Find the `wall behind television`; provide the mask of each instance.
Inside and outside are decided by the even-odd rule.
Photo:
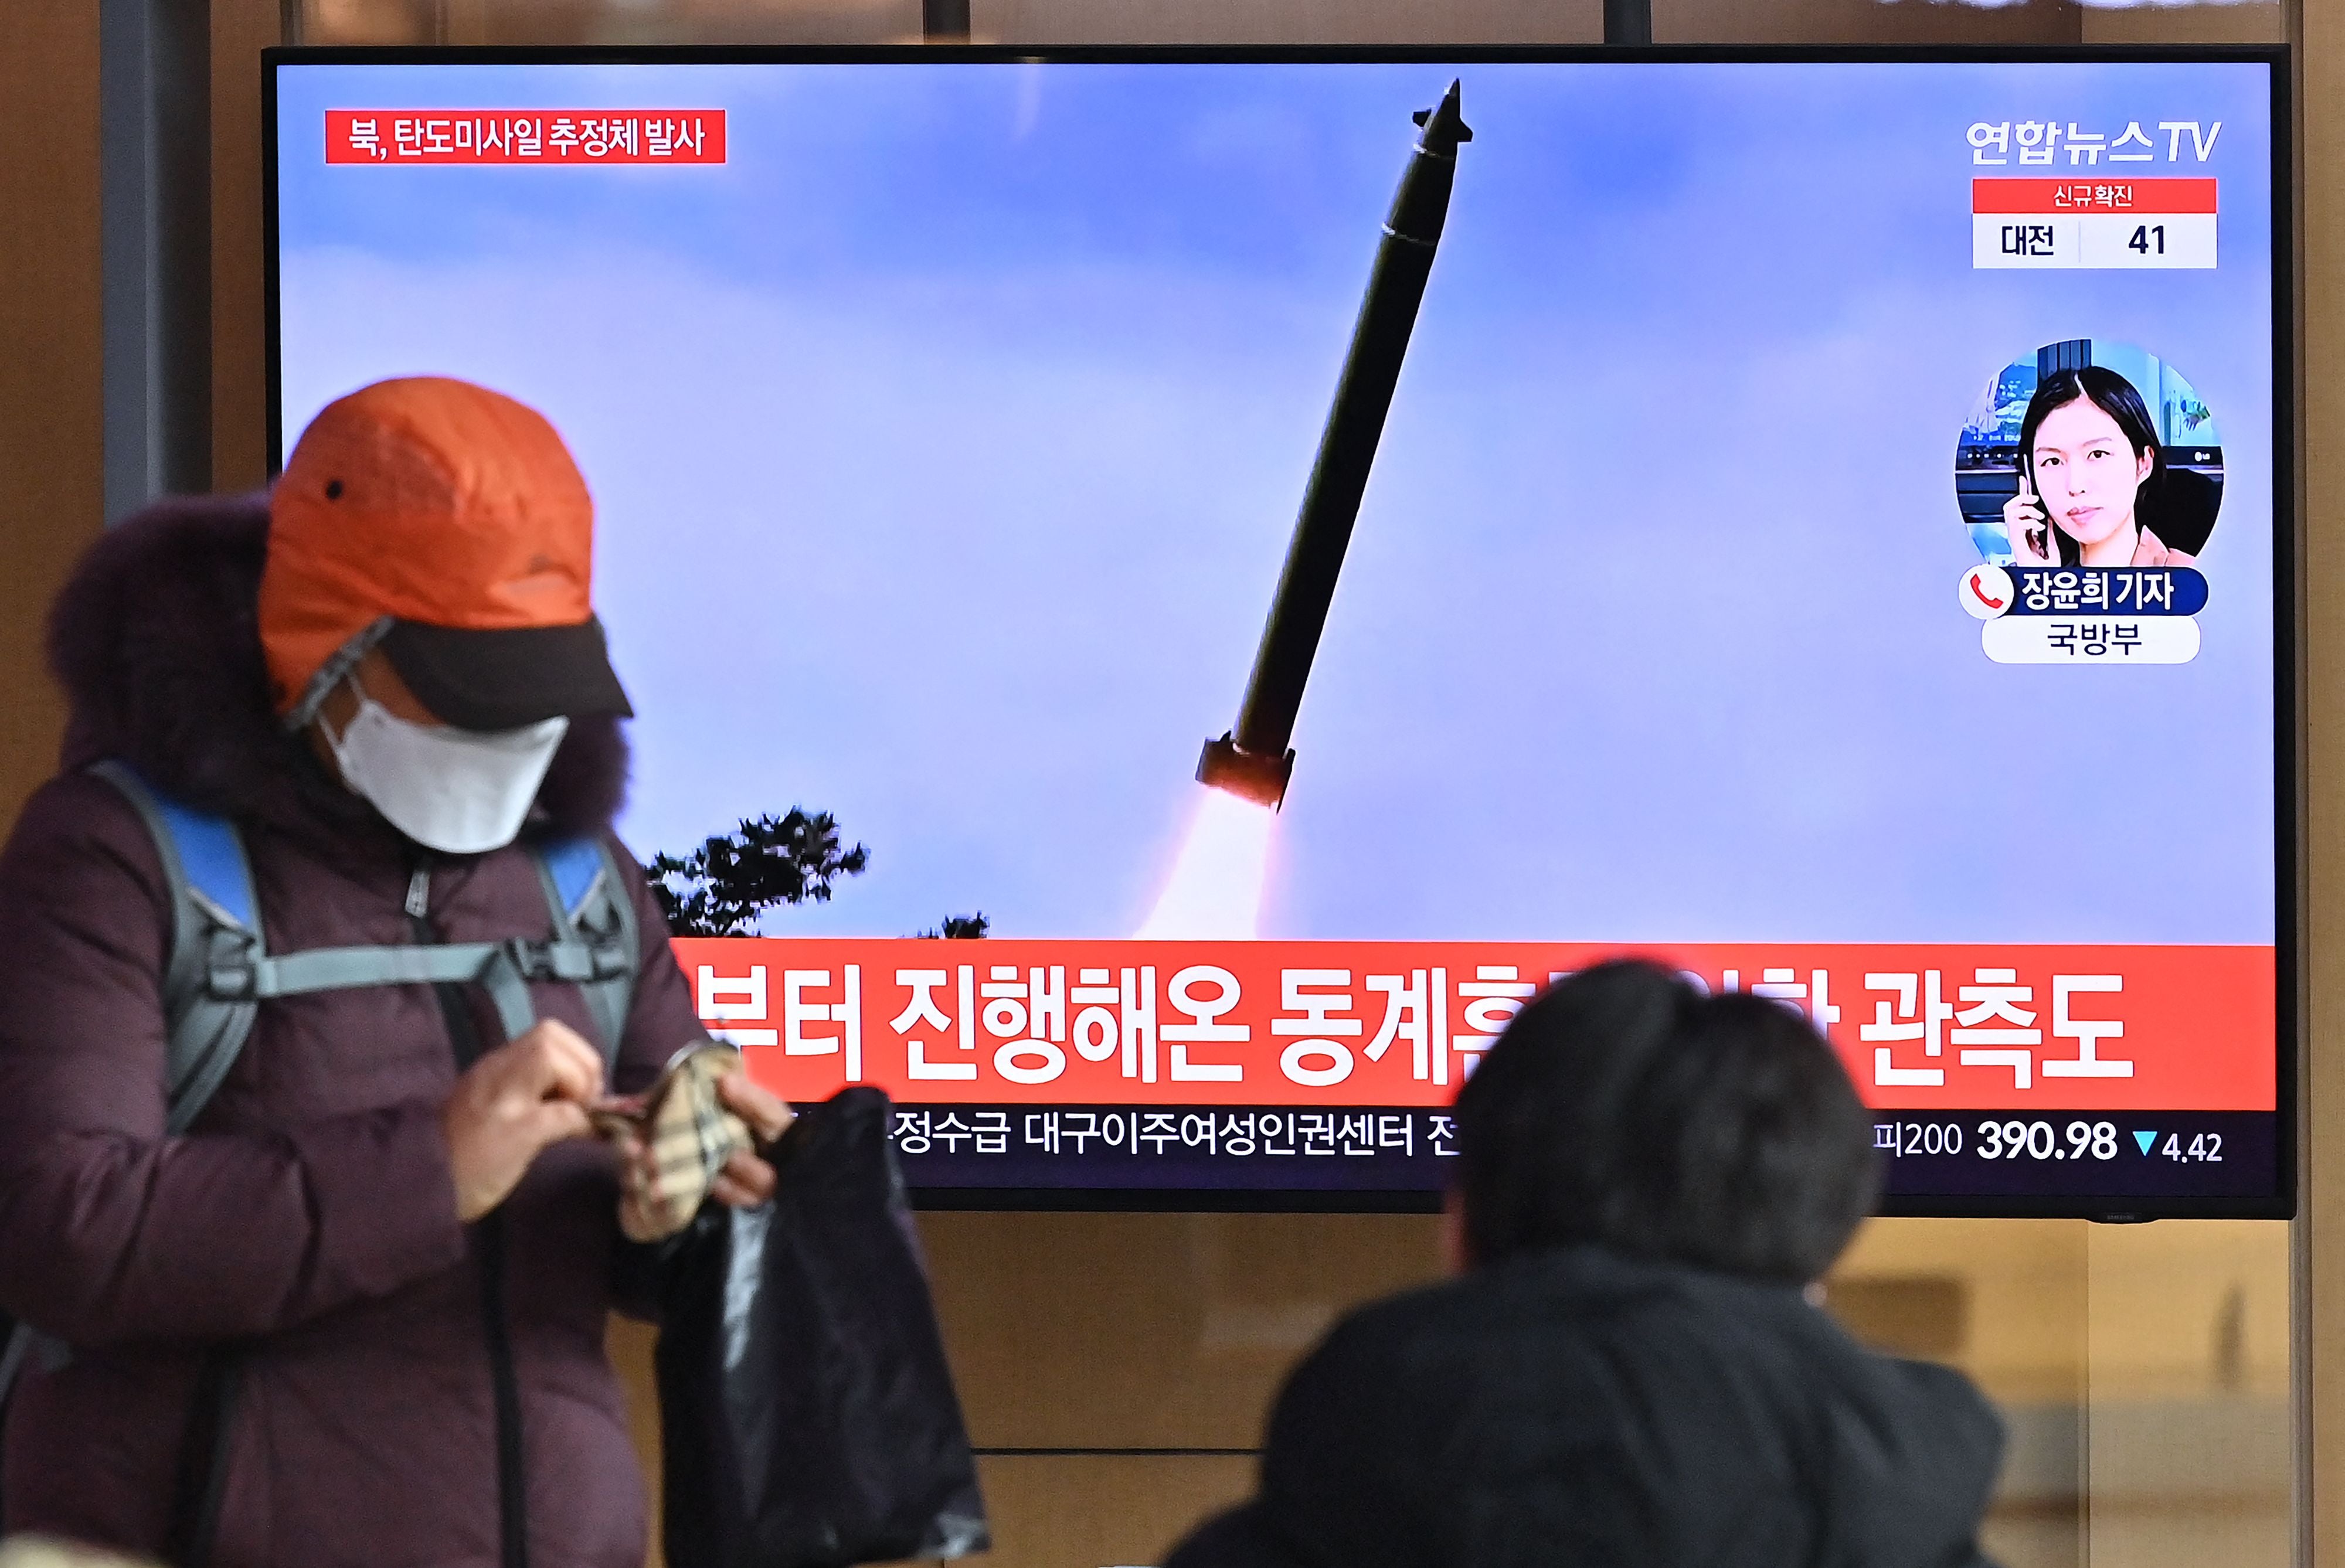
[[[991,1458],[987,1472],[1005,1529],[1000,1568],[1141,1563],[1175,1522],[1247,1484],[1244,1454],[1144,1455],[1133,1448],[1244,1449],[1254,1442],[1264,1396],[1320,1323],[1346,1302],[1431,1270],[1429,1226],[1412,1218],[939,1216],[928,1228],[942,1301],[981,1443],[1074,1452]],[[101,522],[97,33],[94,5],[31,0],[0,25],[0,824],[51,769],[62,714],[37,662],[38,627],[57,580]],[[2148,1310],[2198,1293],[2237,1246],[2226,1231],[2160,1226],[2122,1236],[2074,1225],[1954,1229],[1875,1229],[1834,1288],[1836,1303],[1878,1338],[1962,1361],[2019,1405],[2081,1408],[2117,1366],[2141,1381],[2197,1377],[2210,1312]],[[2345,855],[2345,555],[2328,541],[2345,521],[2345,15],[2307,0],[2308,387],[2314,1033],[2323,1040],[2345,1013],[2345,905],[2326,892]],[[214,470],[218,488],[256,485],[264,474],[257,53],[281,33],[279,0],[212,0]],[[1387,0],[970,0],[974,25],[1011,39],[1504,38],[1593,42],[1599,2],[1443,5]],[[1914,0],[1655,0],[1663,41],[2167,41],[2278,37],[2279,8],[2251,5],[2115,13],[2035,4],[1990,11]],[[2309,1293],[2296,1315],[2316,1441],[2345,1460],[2345,1121],[2310,1140]],[[312,0],[289,7],[311,24],[374,22],[394,41],[572,41],[609,35],[591,6],[462,0],[403,6]],[[916,24],[917,3],[778,6],[696,2],[607,8],[647,36],[878,39]],[[2070,1488],[2014,1500],[2024,1526],[2076,1543],[2075,1563],[2117,1562],[2111,1495]],[[2247,1315],[2250,1382],[2285,1375],[2287,1318],[2259,1297]],[[2345,1568],[2345,1487],[2309,1491],[2321,1561]],[[2314,1057],[2312,1106],[2345,1106],[2345,1052]],[[1957,1306],[1936,1291],[1947,1251],[1989,1259]],[[2140,1322],[2090,1344],[2117,1301],[2140,1306]],[[2250,1284],[2272,1278],[2266,1240],[2250,1239]],[[623,1343],[640,1369],[640,1337]]]
[[[13,821],[21,800],[50,771],[64,715],[40,669],[40,629],[48,597],[73,557],[99,526],[102,478],[99,320],[97,16],[96,6],[59,3],[13,9],[0,25],[0,820]]]

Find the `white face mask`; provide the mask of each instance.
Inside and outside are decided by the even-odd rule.
[[[392,825],[420,845],[451,854],[476,854],[501,847],[515,838],[566,729],[568,718],[557,717],[512,731],[485,733],[418,724],[397,717],[368,695],[352,679],[360,708],[337,737],[320,718],[320,726],[349,785],[370,801]]]

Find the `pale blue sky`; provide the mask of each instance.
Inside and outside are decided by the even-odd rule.
[[[2269,942],[2272,936],[2271,438],[2267,91],[2262,66],[1045,66],[926,64],[784,66],[299,66],[280,79],[284,400],[288,437],[329,397],[391,373],[470,375],[541,406],[572,440],[600,505],[597,599],[641,716],[630,841],[648,855],[792,803],[828,809],[875,851],[871,873],[776,930],[896,934],[982,907],[1001,935],[1124,935],[1143,916],[1185,814],[1198,745],[1230,725],[1416,109],[1460,75],[1474,141],[1298,728],[1267,933],[1294,936]],[[2185,373],[2221,420],[2228,471],[2200,659],[2178,669],[2078,670],[1991,665],[1953,592],[1971,552],[1947,481],[1954,435],[1995,370],[2045,341],[2084,335],[2137,341]],[[2220,270],[2137,274],[1972,271],[1968,181],[1971,167],[1967,125],[2012,118],[2224,121],[2208,171],[2223,181]],[[326,168],[325,107],[583,106],[726,106],[733,155],[719,169]]]

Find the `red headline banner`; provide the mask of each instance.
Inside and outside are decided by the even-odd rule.
[[[1974,178],[1974,213],[1980,215],[2043,215],[2090,211],[2151,215],[2214,214],[2218,212],[2218,180],[2209,177],[2131,179]]]
[[[726,160],[726,114],[723,109],[661,109],[493,110],[432,109],[327,110],[326,160],[329,165],[504,165],[724,164]]]
[[[1622,952],[1589,944],[1038,940],[685,938],[674,944],[706,1026],[743,1048],[757,1077],[787,1098],[821,1099],[848,1083],[876,1083],[904,1102],[1444,1106],[1519,1008],[1552,978]],[[1832,1041],[1868,1102],[1877,1108],[2269,1110],[2276,1107],[2275,965],[2269,946],[1822,945],[1690,945],[1641,950],[1712,991],[1750,991],[1802,1011]]]

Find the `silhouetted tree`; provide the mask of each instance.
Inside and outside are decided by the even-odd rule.
[[[945,916],[940,927],[919,931],[914,935],[921,938],[972,939],[987,937],[990,922],[981,911],[971,915]]]
[[[838,825],[829,813],[808,814],[795,806],[785,815],[744,819],[736,834],[710,837],[687,855],[657,855],[646,867],[650,885],[675,936],[729,936],[753,935],[759,916],[776,905],[829,902],[836,880],[865,871],[870,853],[861,843],[842,850]]]

